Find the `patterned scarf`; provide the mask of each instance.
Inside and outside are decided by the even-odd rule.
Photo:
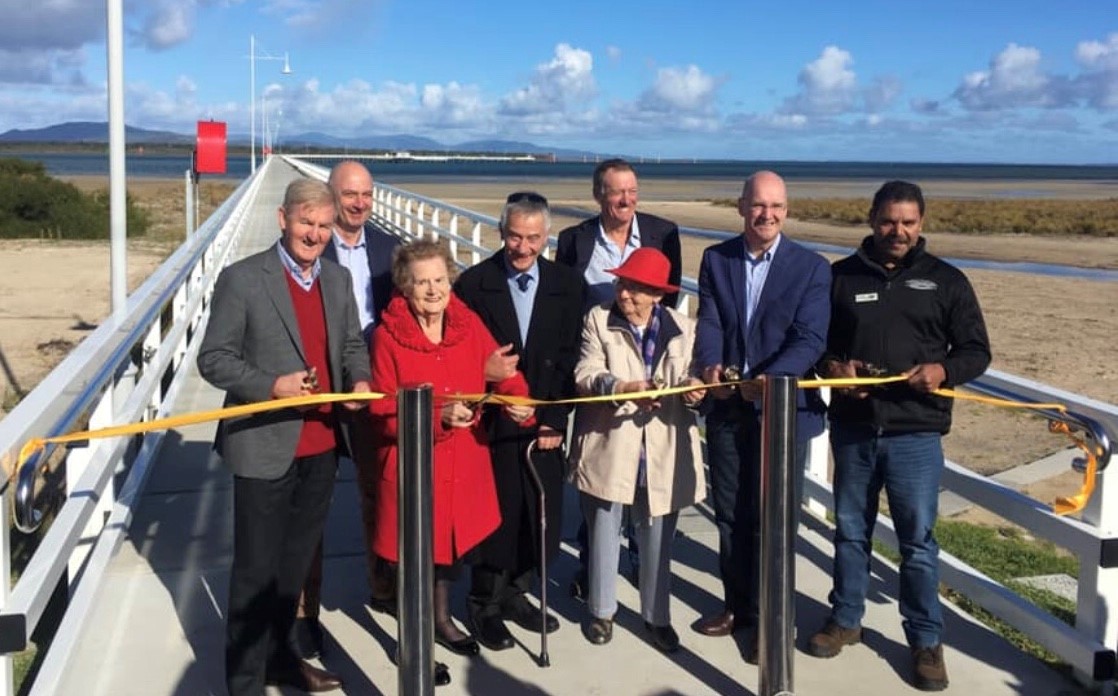
[[[633,335],[635,343],[639,346],[644,365],[644,380],[651,380],[654,368],[653,360],[661,324],[661,305],[655,304],[649,321],[646,326],[642,337],[638,329],[630,324],[629,328]],[[642,429],[642,438],[638,465],[637,482],[638,487],[647,487],[647,460],[644,434]]]

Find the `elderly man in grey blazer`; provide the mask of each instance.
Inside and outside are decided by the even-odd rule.
[[[221,421],[214,445],[233,472],[234,543],[226,628],[226,682],[230,695],[262,695],[266,684],[286,685],[313,693],[341,688],[341,681],[329,672],[314,667],[294,656],[286,640],[295,617],[297,600],[328,511],[337,465],[337,447],[349,440],[344,422],[330,405],[295,410],[291,408]],[[330,236],[336,213],[335,195],[324,183],[298,179],[289,185],[277,217],[282,233],[278,244],[225,268],[217,282],[208,325],[197,363],[202,377],[226,393],[226,406],[325,392],[369,392],[369,363],[348,271],[320,256]],[[348,401],[342,406],[356,411],[364,404]]]

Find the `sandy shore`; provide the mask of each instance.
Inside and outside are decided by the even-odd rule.
[[[995,355],[993,367],[1112,403],[1118,403],[1118,378],[1112,366],[1113,343],[1118,324],[1118,284],[994,271],[968,271],[984,309]],[[0,249],[12,270],[0,280],[0,351],[7,367],[0,383],[9,400],[16,389],[28,390],[108,312],[108,243],[56,243],[0,241]],[[1064,440],[1047,434],[1043,422],[1034,417],[984,406],[958,405],[955,428],[947,441],[948,456],[981,472],[996,472],[1064,447]],[[940,234],[929,236],[929,250],[943,256],[1067,264],[1118,269],[1118,239],[1067,239],[1023,235],[986,237]],[[710,205],[709,199],[737,197],[739,181],[675,181],[647,179],[641,181],[642,210],[668,217],[682,225],[734,231],[742,229],[735,209]],[[554,207],[595,211],[587,180],[528,179],[432,183],[400,183],[401,187],[490,215],[497,215],[505,196],[513,190],[534,189],[549,197]],[[161,242],[133,243],[129,252],[129,279],[133,288],[156,267],[174,245],[182,217],[182,180],[134,179],[129,181],[129,193],[158,217],[156,224],[167,228]],[[1013,197],[1026,188],[1061,198],[1118,198],[1118,182],[940,182],[930,182],[925,188],[931,207],[939,196]],[[869,196],[880,182],[820,181],[793,181],[789,235],[803,239],[853,247],[869,230],[795,221],[795,197]],[[706,240],[684,240],[684,273],[694,277]],[[215,205],[236,186],[236,181],[209,182]],[[106,187],[105,177],[70,177],[83,189]],[[554,232],[579,219],[571,215],[555,215]]]

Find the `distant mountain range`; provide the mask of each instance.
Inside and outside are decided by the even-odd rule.
[[[474,152],[524,154],[549,154],[561,159],[595,158],[602,155],[589,151],[542,146],[527,142],[494,139],[470,141],[456,144],[446,144],[427,137],[404,134],[368,136],[345,138],[318,132],[308,132],[281,138],[281,144],[286,149],[307,148],[338,150],[419,151],[436,152]],[[108,142],[108,124],[104,122],[68,122],[35,129],[13,129],[0,134],[0,143],[19,144],[88,144]],[[125,136],[128,146],[143,145],[188,146],[195,142],[195,135],[125,126]],[[229,144],[247,147],[250,143],[248,134],[230,133]]]

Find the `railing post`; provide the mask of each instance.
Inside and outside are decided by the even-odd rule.
[[[825,428],[824,432],[812,438],[809,444],[805,476],[826,487],[828,483],[830,445],[829,440],[829,429]],[[805,505],[809,513],[822,520],[826,518],[827,508],[825,503],[815,498],[809,497],[804,501],[799,501],[800,505]],[[831,397],[831,391],[829,387],[824,387],[819,390],[821,398],[829,405]]]
[[[761,554],[759,650],[759,681],[758,696],[780,696],[793,694],[793,658],[795,614],[795,568],[796,508],[800,503],[795,498],[795,431],[797,378],[787,376],[766,376],[764,380],[762,425],[760,495],[761,507]]]
[[[185,236],[188,238],[196,229],[194,213],[195,213],[193,191],[192,170],[185,170],[185,196],[184,200],[185,218]]]
[[[434,693],[433,622],[433,523],[432,500],[433,427],[432,419],[433,407],[432,385],[424,384],[401,386],[397,396],[399,424],[398,473],[398,514],[399,524],[398,547],[398,643],[399,649],[398,672],[398,693],[410,696],[429,696]]]

